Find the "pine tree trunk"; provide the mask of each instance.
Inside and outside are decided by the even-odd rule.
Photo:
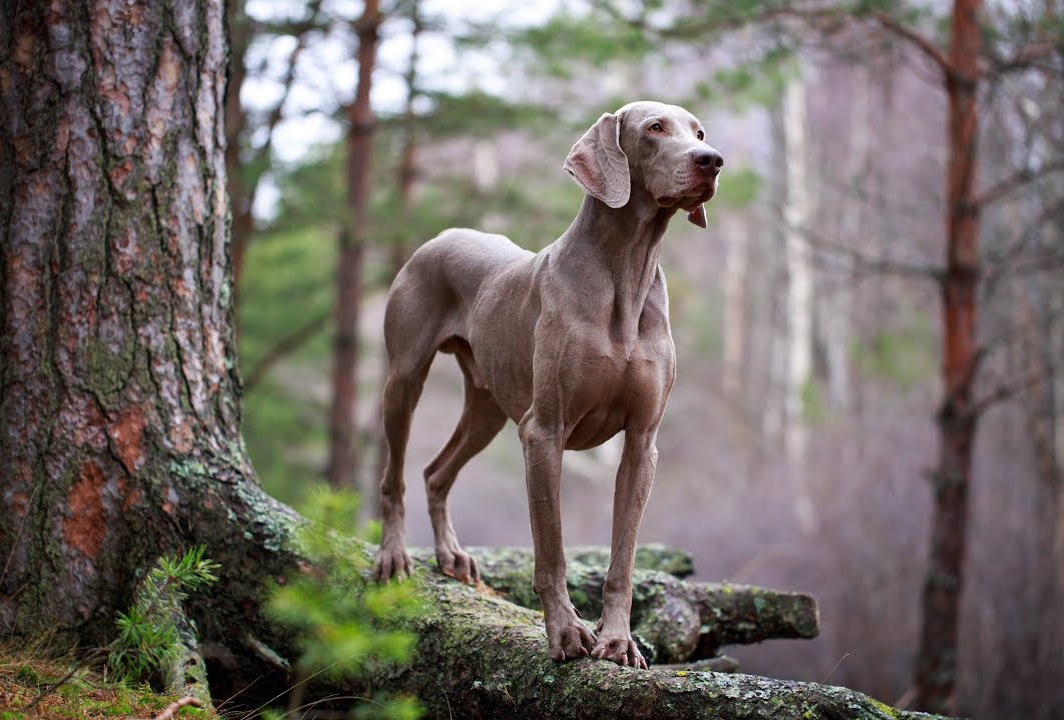
[[[977,61],[980,49],[979,0],[956,0],[953,12],[949,54],[951,70],[946,79],[948,97],[947,234],[946,272],[941,285],[943,308],[943,391],[945,396],[938,415],[939,459],[933,478],[934,499],[928,574],[925,581],[920,645],[916,673],[919,707],[938,712],[954,711],[960,605],[967,540],[968,494],[972,476],[972,453],[978,418],[971,405],[976,357],[976,318],[979,271],[978,244],[979,218],[974,193],[977,147]]]
[[[334,347],[333,395],[330,419],[330,445],[328,480],[333,487],[351,487],[356,481],[355,475],[358,465],[358,439],[356,430],[358,338],[358,326],[362,288],[362,264],[364,244],[365,211],[368,198],[370,165],[374,128],[374,117],[370,102],[370,92],[381,18],[377,0],[367,0],[362,16],[357,24],[359,43],[357,54],[359,69],[356,96],[348,111],[347,157],[346,161],[347,205],[344,224],[339,234],[339,252],[337,278],[336,331]]]
[[[232,259],[234,283],[234,295],[238,294],[246,248],[254,225],[250,198],[244,180],[241,153],[241,141],[246,128],[247,117],[240,99],[240,94],[247,72],[245,57],[252,33],[251,22],[244,11],[244,0],[226,0],[226,18],[228,23],[230,44],[228,85],[224,110],[226,139],[225,156],[228,195],[231,205],[232,213],[230,254]]]
[[[409,14],[412,24],[411,35],[411,49],[404,79],[406,86],[406,96],[403,117],[400,161],[397,173],[397,181],[399,196],[399,214],[396,231],[389,249],[390,266],[389,271],[389,282],[393,281],[406,261],[410,251],[407,240],[411,233],[411,209],[414,185],[417,174],[417,132],[414,105],[417,95],[417,66],[419,54],[419,40],[423,29],[418,0],[411,0]],[[361,509],[364,517],[373,517],[379,514],[379,484],[384,473],[388,452],[381,409],[383,403],[384,377],[387,372],[387,359],[384,358],[378,393],[373,406],[372,434],[376,445],[374,469],[365,475],[361,490],[362,500]]]
[[[202,543],[225,570],[210,597],[226,599],[216,611],[199,615],[200,632],[241,652],[240,634],[272,636],[257,611],[263,579],[291,565],[285,541],[296,516],[260,491],[240,437],[240,381],[236,371],[227,237],[223,113],[226,42],[221,0],[164,4],[119,2],[5,3],[0,20],[0,227],[3,233],[2,296],[2,383],[0,389],[0,558],[0,627],[26,638],[48,634],[94,646],[113,638],[115,612],[126,609],[139,578],[159,555]]]

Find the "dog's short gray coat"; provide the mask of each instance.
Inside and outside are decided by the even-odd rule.
[[[374,571],[380,581],[411,572],[411,561],[404,546],[403,465],[411,417],[435,353],[454,353],[465,376],[465,407],[452,437],[424,471],[438,562],[443,571],[464,581],[477,581],[476,561],[461,549],[449,518],[447,496],[460,468],[491,441],[509,418],[517,422],[523,450],[535,556],[534,586],[542,601],[550,653],[557,661],[588,654],[630,666],[647,667],[630,634],[631,579],[638,526],[653,480],[657,458],[656,435],[675,376],[675,359],[664,276],[657,262],[662,238],[672,214],[683,208],[691,221],[705,228],[702,204],[714,195],[722,157],[706,143],[699,120],[678,106],[636,101],[602,117],[576,142],[563,166],[587,192],[574,222],[559,239],[537,254],[519,248],[504,237],[466,229],[449,229],[417,250],[395,279],[389,294],[385,319],[385,338],[389,367],[383,398],[384,426],[389,452],[381,489],[383,529]],[[626,434],[614,495],[611,560],[603,592],[603,613],[594,634],[580,621],[567,596],[559,504],[562,450],[594,447],[623,430]]]

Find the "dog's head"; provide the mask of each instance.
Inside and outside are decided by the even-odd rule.
[[[720,153],[705,142],[704,128],[693,115],[681,107],[642,100],[624,106],[615,113],[605,113],[574,145],[563,166],[589,194],[613,208],[622,207],[628,203],[633,188],[644,190],[662,207],[678,207],[687,211],[690,222],[705,228],[706,222],[703,206],[716,192],[718,175],[724,162]]]

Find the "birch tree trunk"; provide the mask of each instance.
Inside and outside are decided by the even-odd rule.
[[[787,333],[783,436],[785,450],[791,462],[790,471],[795,491],[794,511],[799,525],[807,533],[817,526],[817,514],[806,484],[804,465],[807,442],[807,431],[804,409],[807,384],[811,381],[812,363],[813,301],[813,270],[808,242],[803,234],[810,219],[806,87],[801,66],[786,88],[783,101],[783,124],[787,170],[784,212],[784,226],[787,273]]]
[[[819,314],[827,364],[828,392],[832,407],[846,413],[850,406],[850,329],[853,297],[852,286],[854,281],[852,260],[844,257],[841,261],[841,279],[831,286],[822,287],[822,300]],[[861,68],[854,68],[849,91],[850,133],[845,180],[852,189],[862,188],[866,184],[871,133],[871,123],[869,95],[870,79]],[[863,201],[853,194],[842,206],[838,229],[838,244],[845,247],[857,247],[862,241],[862,221]]]
[[[749,237],[748,224],[738,211],[724,213],[721,222],[721,232],[727,248],[724,283],[724,346],[722,391],[727,402],[731,419],[730,432],[736,442],[745,445],[746,411],[747,398],[745,391],[745,383],[747,329],[746,284]]]

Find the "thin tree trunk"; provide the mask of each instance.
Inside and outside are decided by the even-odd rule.
[[[417,95],[417,65],[419,54],[419,38],[423,29],[418,0],[412,0],[410,7],[411,31],[411,51],[404,79],[407,91],[402,126],[402,147],[399,167],[397,173],[397,184],[399,196],[399,214],[396,231],[389,250],[390,264],[390,279],[394,279],[407,260],[409,249],[406,241],[410,233],[412,196],[416,175],[417,139],[414,106]],[[388,450],[384,433],[382,409],[384,381],[387,371],[387,359],[384,357],[377,399],[373,409],[373,436],[376,442],[375,466],[372,474],[366,475],[362,484],[362,499],[361,508],[363,517],[369,517],[376,514],[379,507],[379,483],[384,473]]]
[[[423,26],[422,20],[419,14],[419,0],[411,0],[410,11],[410,18],[412,22],[411,37],[411,51],[404,79],[406,86],[406,97],[402,125],[402,145],[400,161],[397,174],[399,201],[398,231],[390,248],[391,274],[393,278],[405,263],[409,252],[408,241],[414,185],[417,175],[417,158],[418,140],[414,105],[418,96],[417,83],[417,65],[419,57],[419,41]]]
[[[234,284],[234,294],[238,294],[244,255],[248,239],[253,229],[253,218],[244,180],[244,169],[241,154],[241,141],[246,129],[246,116],[240,97],[242,87],[247,75],[245,57],[252,33],[252,24],[244,10],[244,0],[226,0],[226,11],[230,42],[228,87],[225,101],[224,116],[226,138],[225,153],[226,174],[233,217],[230,229],[231,244],[230,249],[233,264]]]
[[[343,226],[339,233],[339,252],[337,278],[336,333],[334,344],[333,402],[330,419],[330,449],[328,471],[329,483],[334,487],[349,487],[355,483],[358,463],[358,439],[356,435],[358,332],[362,286],[362,266],[364,243],[365,211],[368,199],[369,177],[375,119],[370,103],[370,91],[381,17],[378,0],[367,0],[363,14],[357,24],[359,43],[357,54],[359,69],[356,97],[348,109],[347,157],[346,161],[347,205]]]
[[[310,31],[317,29],[322,0],[313,0],[307,7],[307,18],[293,26],[291,31],[297,42],[288,58],[288,68],[282,82],[283,90],[280,98],[267,116],[265,124],[265,140],[246,161],[241,158],[242,143],[247,132],[247,113],[240,100],[240,91],[247,74],[245,55],[252,36],[253,23],[243,11],[243,0],[230,0],[228,8],[231,34],[230,75],[226,104],[226,164],[230,202],[232,206],[231,247],[234,281],[234,295],[239,301],[239,289],[248,245],[256,227],[254,207],[262,177],[270,161],[274,131],[283,118],[283,109],[296,78],[297,64],[308,43]]]
[[[979,0],[955,0],[953,12],[949,53],[951,69],[946,78],[948,98],[948,160],[947,164],[946,271],[941,286],[943,309],[943,401],[938,414],[939,460],[933,479],[934,497],[929,564],[924,591],[920,643],[915,674],[920,708],[948,713],[956,707],[957,643],[967,535],[968,495],[972,474],[972,452],[978,419],[971,406],[976,357],[976,309],[979,272],[978,241],[979,219],[974,194],[977,148],[977,61],[980,49]]]
[[[808,242],[803,235],[810,216],[806,88],[803,71],[799,66],[799,72],[788,84],[784,92],[783,125],[787,166],[784,212],[784,225],[788,287],[786,312],[787,318],[786,383],[784,397],[784,446],[791,463],[790,473],[795,491],[794,507],[796,520],[803,531],[810,532],[818,525],[817,514],[806,483],[804,463],[807,443],[807,430],[805,416],[805,392],[811,379],[812,361],[813,270]]]
[[[833,287],[823,287],[822,310],[820,314],[827,368],[827,385],[832,407],[845,413],[850,409],[850,343],[853,294],[852,287],[854,281],[852,259],[843,258],[841,278]],[[847,155],[846,182],[854,189],[866,189],[871,132],[869,76],[860,68],[854,68],[850,91],[850,141]],[[852,195],[841,207],[838,242],[841,246],[854,247],[862,241],[862,212],[865,205]]]
[[[748,221],[737,212],[726,215],[721,222],[721,233],[727,245],[724,284],[724,348],[722,390],[729,409],[729,432],[739,447],[746,447],[747,415],[746,411],[748,399],[745,390],[747,386],[746,359],[747,325],[746,282],[750,237]]]
[[[786,369],[787,312],[785,292],[771,291],[765,321],[768,331],[765,354],[767,362],[763,395],[754,401],[761,409],[761,432],[766,444],[777,447],[782,439],[786,388]],[[766,233],[759,254],[766,269],[768,286],[772,289],[786,287],[786,263],[778,249],[786,244],[784,209],[786,203],[787,145],[784,127],[784,105],[782,98],[773,107],[771,113],[772,161],[769,182],[771,197],[771,209],[770,231]]]

